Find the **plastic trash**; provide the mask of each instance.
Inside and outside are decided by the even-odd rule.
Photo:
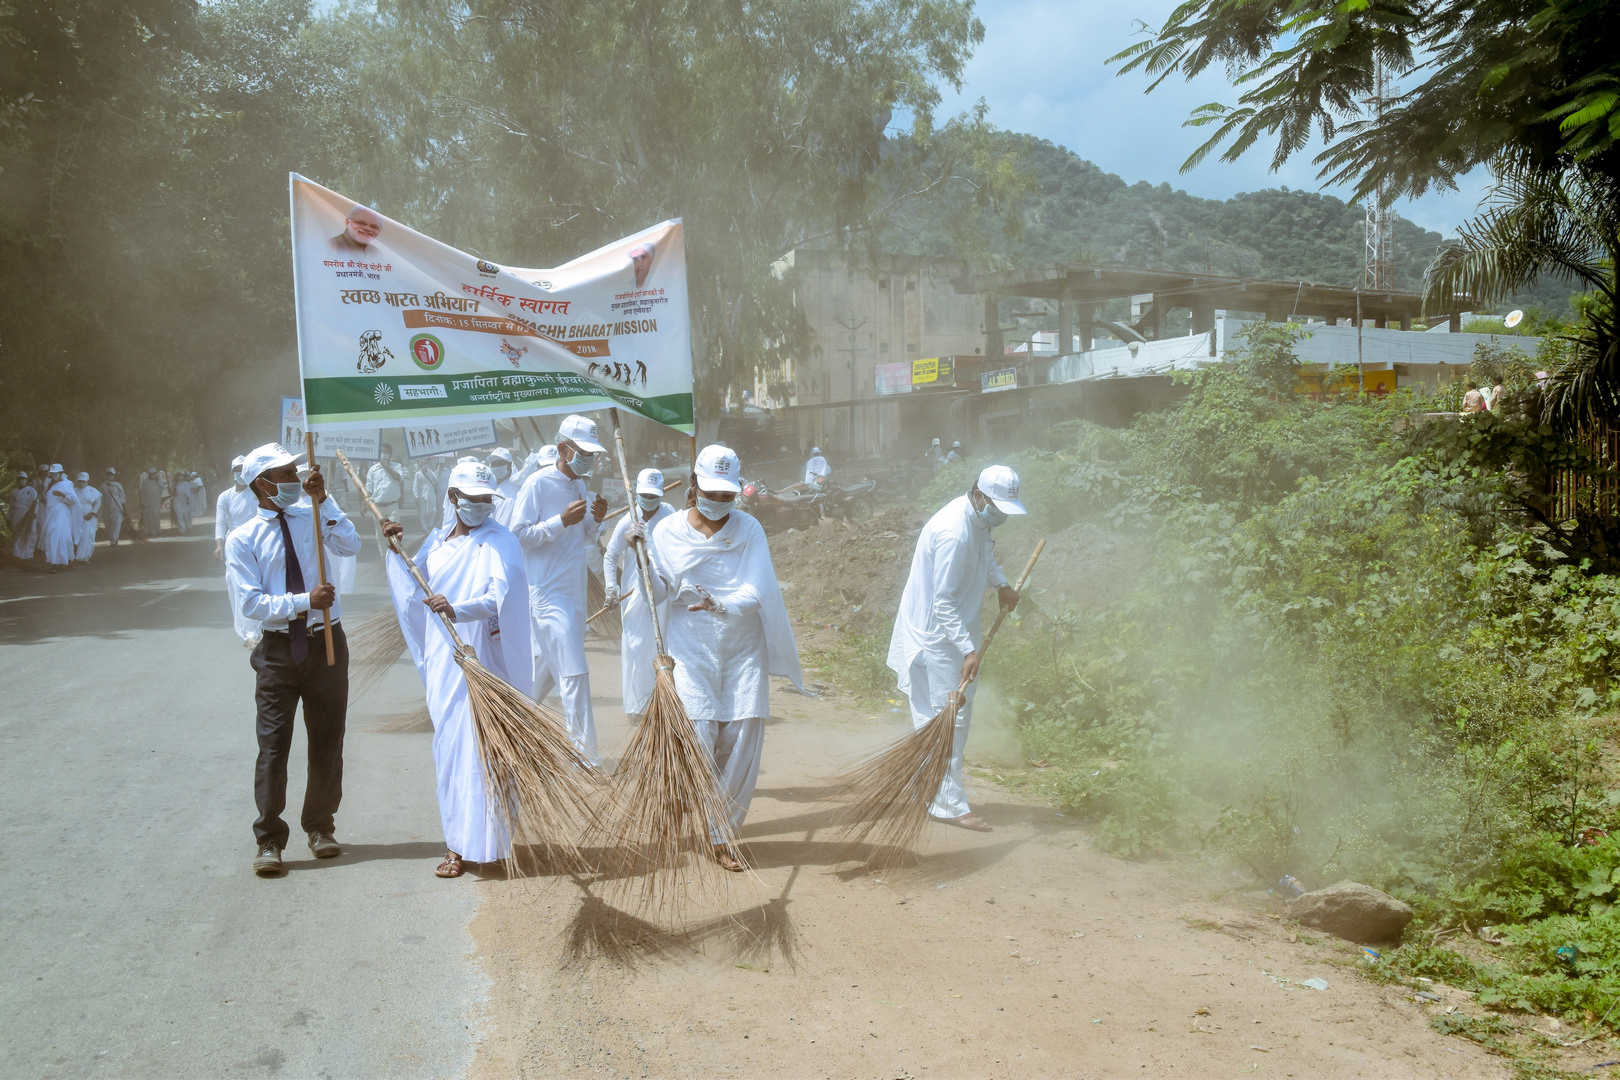
[[[1329,984],[1324,980],[1320,978],[1312,978],[1301,981],[1300,985],[1307,988],[1320,991],[1325,991],[1329,988]]]
[[[1273,887],[1271,891],[1286,900],[1291,900],[1303,895],[1306,891],[1298,880],[1292,874],[1284,874]]]

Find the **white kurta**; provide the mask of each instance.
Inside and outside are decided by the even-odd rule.
[[[223,548],[224,541],[235,528],[256,516],[259,507],[257,498],[250,489],[233,487],[221,491],[216,501],[214,531],[216,542]],[[244,642],[256,641],[261,633],[260,625],[243,613],[240,594],[231,575],[226,573],[226,589],[236,634]]]
[[[45,497],[46,508],[42,526],[42,540],[46,561],[52,566],[66,566],[72,561],[74,553],[74,520],[79,512],[79,503],[73,485],[64,478],[49,488]]]
[[[26,560],[33,556],[37,531],[39,493],[32,485],[24,483],[12,492],[8,519],[13,533],[12,554],[14,558]]]
[[[106,526],[109,540],[112,544],[117,545],[120,536],[122,524],[126,511],[126,494],[121,482],[115,480],[103,481],[102,523]]]
[[[619,518],[604,555],[603,569],[604,581],[616,584],[621,597],[628,597],[620,603],[621,625],[621,675],[623,708],[626,713],[639,715],[645,711],[655,683],[655,642],[651,619],[641,591],[636,557],[627,544],[633,515],[641,515],[639,507]],[[646,526],[648,533],[660,522],[675,512],[662,501]],[[659,619],[667,625],[666,605],[659,605]]]
[[[675,682],[691,719],[723,722],[769,717],[769,675],[783,676],[802,686],[799,658],[763,528],[751,515],[735,509],[712,538],[691,527],[686,513],[674,513],[660,521],[650,533],[650,553],[658,580],[654,589],[668,594],[666,645],[676,662]],[[700,587],[727,609],[724,615],[686,610],[701,600]]]
[[[584,646],[587,561],[591,556],[599,526],[587,509],[584,520],[566,528],[560,519],[565,508],[574,501],[591,499],[583,479],[569,477],[556,466],[547,466],[528,479],[516,499],[509,526],[524,547],[531,617],[531,644],[535,657],[561,678],[588,674]]]
[[[803,481],[807,484],[812,484],[830,475],[831,470],[829,464],[824,456],[818,455],[808,459],[805,467]]]
[[[80,504],[74,518],[74,559],[87,563],[93,554],[100,510],[103,499],[99,490],[87,484],[84,488],[74,488]]]
[[[521,488],[522,479],[509,475],[507,479],[501,481],[496,488],[494,517],[498,522],[510,528],[512,515],[516,505],[517,496]]]
[[[425,607],[421,590],[396,556],[387,560],[389,583],[402,630],[426,689],[427,703],[434,727],[433,749],[442,826],[447,847],[469,861],[498,861],[510,852],[510,840],[490,811],[480,749],[468,701],[466,680],[456,662],[451,639],[440,618]],[[522,549],[509,531],[492,520],[466,534],[441,542],[439,529],[430,533],[415,559],[434,591],[445,596],[455,608],[457,632],[485,667],[525,694],[532,693],[527,588]]]
[[[967,494],[950,501],[926,523],[918,539],[892,633],[887,665],[896,673],[898,689],[908,697],[914,727],[925,726],[947,703],[959,684],[962,660],[978,648],[983,600],[987,586],[1008,583],[995,559],[991,530],[976,515]],[[930,811],[937,818],[958,818],[970,812],[963,779],[964,754],[975,686],[970,685],[964,695],[966,702],[957,713],[951,762]]]

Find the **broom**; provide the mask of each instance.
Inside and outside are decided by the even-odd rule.
[[[930,807],[947,772],[953,746],[955,724],[968,684],[965,679],[951,695],[947,706],[922,726],[848,772],[839,785],[851,804],[845,815],[844,833],[854,842],[873,840],[878,851],[907,849],[914,845],[928,820]],[[1014,588],[1021,594],[1046,543],[1039,540]],[[979,648],[981,662],[1004,620],[1008,610],[1001,609]]]
[[[357,621],[348,629],[348,641],[350,653],[350,698],[351,702],[371,689],[406,651],[405,639],[394,611],[385,609]]]
[[[616,790],[612,819],[601,828],[608,848],[622,852],[624,874],[642,874],[641,900],[658,907],[666,906],[675,899],[688,855],[695,858],[699,867],[712,864],[716,847],[743,861],[730,822],[730,805],[718,785],[710,755],[701,742],[677,692],[673,675],[675,661],[668,654],[656,610],[649,605],[656,648],[655,686],[644,715],[613,774]],[[610,409],[616,450],[630,503],[634,499],[617,409]],[[654,596],[645,545],[633,544],[644,597]]]
[[[534,702],[483,666],[457,633],[452,618],[438,614],[454,645],[455,659],[467,682],[468,700],[482,760],[486,791],[490,806],[511,837],[513,854],[503,861],[513,870],[521,842],[546,850],[572,865],[585,865],[577,839],[581,825],[594,820],[593,799],[599,789],[599,774],[574,746],[561,717]],[[426,596],[434,592],[416,564],[402,552],[396,537],[387,539]],[[336,456],[361,491],[364,486],[344,453]],[[383,516],[370,496],[363,496],[368,509],[381,525]]]

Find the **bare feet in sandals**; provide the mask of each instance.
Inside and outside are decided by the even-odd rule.
[[[461,856],[450,850],[435,870],[436,877],[445,878],[453,878],[461,876],[464,872]]]
[[[743,864],[733,853],[723,846],[718,845],[714,846],[714,855],[718,863],[726,870],[732,872],[742,872],[745,868]]]
[[[973,812],[954,818],[938,818],[934,819],[944,823],[976,832],[991,832],[994,828]]]

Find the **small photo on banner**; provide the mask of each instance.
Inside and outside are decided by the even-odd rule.
[[[419,426],[405,426],[404,431],[407,454],[411,459],[467,450],[494,448],[498,441],[493,420],[474,420]]]

